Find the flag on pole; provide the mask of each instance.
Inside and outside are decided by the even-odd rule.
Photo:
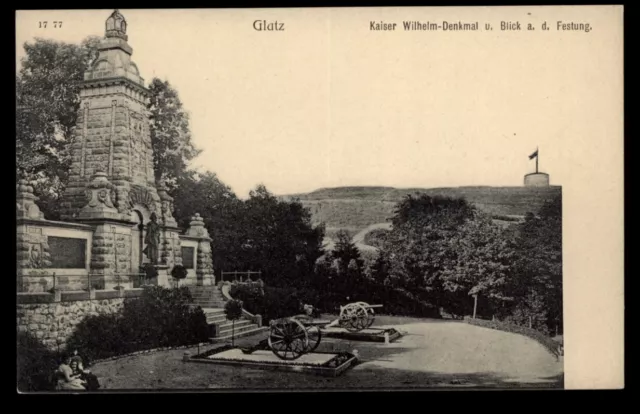
[[[529,156],[529,159],[532,159],[537,157],[538,155],[538,150],[537,150]]]

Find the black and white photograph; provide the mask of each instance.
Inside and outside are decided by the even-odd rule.
[[[327,391],[622,388],[622,294],[622,6],[497,7],[449,7],[202,9],[90,9],[16,10],[16,251],[17,393],[93,393],[199,391]]]

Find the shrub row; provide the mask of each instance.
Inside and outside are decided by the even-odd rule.
[[[326,291],[317,291],[310,288],[289,288],[248,285],[236,285],[231,288],[230,295],[235,299],[241,300],[245,309],[251,313],[261,315],[266,324],[269,320],[292,316],[302,312],[301,304],[312,304],[315,308],[317,317],[320,312],[333,314],[339,311],[339,307],[349,302],[363,301],[372,304],[382,304],[384,308],[376,309],[376,313],[390,315],[440,318],[439,310],[434,306],[421,300],[409,292],[389,286],[374,283],[369,281],[365,289],[360,289],[351,293],[348,300],[343,295]]]
[[[229,293],[232,298],[242,301],[244,309],[253,314],[258,314],[262,316],[263,323],[267,325],[270,320],[288,317],[302,313],[301,303],[310,303],[316,305],[311,301],[307,300],[304,294],[292,288],[281,288],[275,287],[244,284],[232,286]]]
[[[522,326],[504,322],[480,319],[474,319],[469,317],[465,317],[465,321],[470,324],[483,327],[524,335],[535,340],[541,344],[550,352],[555,356],[558,357],[562,354],[561,345],[550,337],[538,331]]]
[[[67,348],[76,350],[87,362],[149,349],[195,344],[205,342],[209,335],[209,329],[203,310],[190,305],[192,301],[188,288],[167,289],[159,286],[146,287],[140,298],[126,301],[121,314],[106,314],[87,317],[77,325],[76,329],[67,342]]]
[[[53,390],[54,386],[52,375],[58,367],[60,362],[57,353],[48,349],[37,339],[27,332],[18,332],[17,337],[17,368],[18,390],[22,392],[34,392],[49,391]]]

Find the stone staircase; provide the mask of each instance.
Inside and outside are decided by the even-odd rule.
[[[210,342],[215,343],[231,340],[233,331],[236,339],[242,337],[253,335],[264,332],[269,328],[261,326],[261,318],[257,317],[246,312],[241,319],[235,321],[235,330],[232,322],[226,319],[224,311],[224,306],[226,299],[217,286],[195,286],[189,288],[192,295],[194,304],[201,307],[204,312],[211,330]]]
[[[193,298],[193,303],[204,309],[208,308],[223,309],[226,301],[218,286],[209,285],[211,286],[190,286],[189,289]]]

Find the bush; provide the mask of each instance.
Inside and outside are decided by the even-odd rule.
[[[187,288],[169,289],[157,286],[146,287],[141,297],[127,301],[122,312],[117,314],[90,316],[84,319],[78,326],[66,345],[71,349],[75,349],[88,361],[110,357],[153,348],[189,345],[206,341],[209,336],[209,328],[202,309],[191,307],[191,296]]]
[[[152,279],[158,277],[159,274],[155,266],[154,266],[149,263],[147,263],[143,265],[141,269],[147,279]]]
[[[52,376],[59,365],[59,360],[57,353],[49,350],[38,340],[28,333],[24,332],[19,332],[17,336],[17,370],[18,390],[22,392],[31,392],[52,391],[55,386]]]
[[[394,287],[377,283],[366,277],[360,276],[348,287],[334,281],[326,285],[308,286],[297,289],[293,288],[277,288],[268,286],[262,287],[245,284],[233,286],[230,291],[231,296],[242,301],[246,310],[250,313],[262,315],[264,321],[292,316],[303,312],[302,304],[311,304],[314,308],[314,317],[318,317],[320,313],[336,314],[340,307],[350,302],[364,301],[370,304],[382,304],[384,308],[376,309],[376,313],[390,315],[424,317],[429,318],[441,318],[437,307],[422,300],[411,293]]]
[[[233,299],[226,302],[224,307],[225,315],[228,320],[239,320],[242,316],[243,304],[241,300]]]
[[[175,279],[182,280],[180,279],[185,279],[187,276],[187,270],[184,266],[180,265],[176,265],[172,268],[171,272],[171,276]]]
[[[420,299],[415,295],[408,291],[387,285],[370,282],[370,296],[368,300],[363,300],[371,304],[383,304],[382,308],[376,309],[376,313],[389,315],[402,316],[408,316],[430,318],[441,318],[439,310],[435,305],[426,302]]]
[[[296,290],[292,288],[279,288],[266,286],[263,288],[257,286],[245,285],[236,285],[231,288],[230,293],[231,297],[242,301],[245,309],[252,314],[260,314],[266,323],[271,320],[293,316],[302,312],[302,303],[310,303],[304,300],[306,295],[302,295]]]
[[[560,350],[561,345],[550,337],[538,331],[522,326],[500,321],[485,320],[481,319],[476,319],[465,317],[465,321],[470,324],[483,327],[524,335],[535,340],[541,344],[550,352],[557,357],[562,354]]]

